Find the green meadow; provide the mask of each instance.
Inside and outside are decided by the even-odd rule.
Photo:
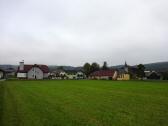
[[[58,80],[24,81],[19,81],[6,81],[0,82],[0,126],[168,126],[168,81],[116,81],[94,80]]]

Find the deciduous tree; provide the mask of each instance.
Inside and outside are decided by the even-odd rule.
[[[83,67],[84,72],[87,77],[88,77],[90,73],[91,65],[89,63],[85,63]]]
[[[138,68],[137,75],[139,77],[142,79],[144,76],[145,78],[145,72],[144,74],[145,68],[146,67],[142,64],[140,64],[136,67]]]

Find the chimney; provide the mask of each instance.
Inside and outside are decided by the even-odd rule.
[[[20,63],[19,69],[20,71],[24,70],[24,60],[21,62]]]

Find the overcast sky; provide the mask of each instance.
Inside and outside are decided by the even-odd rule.
[[[123,64],[126,60],[130,65],[142,63],[146,63],[162,61],[168,61],[168,0],[0,0],[0,64],[18,64],[18,61],[25,60],[25,63],[36,63],[52,65],[67,65],[80,66],[87,62],[97,62],[101,64],[105,61],[111,66],[112,65]]]

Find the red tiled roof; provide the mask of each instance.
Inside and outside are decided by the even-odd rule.
[[[115,72],[114,70],[99,70],[101,71],[96,71],[90,74],[90,76],[113,76]]]
[[[49,70],[48,66],[44,65],[38,65],[34,64],[36,65],[24,65],[24,70],[19,70],[19,66],[17,72],[23,73],[27,73],[32,67],[37,67],[41,69],[44,73],[48,73],[49,71]]]

